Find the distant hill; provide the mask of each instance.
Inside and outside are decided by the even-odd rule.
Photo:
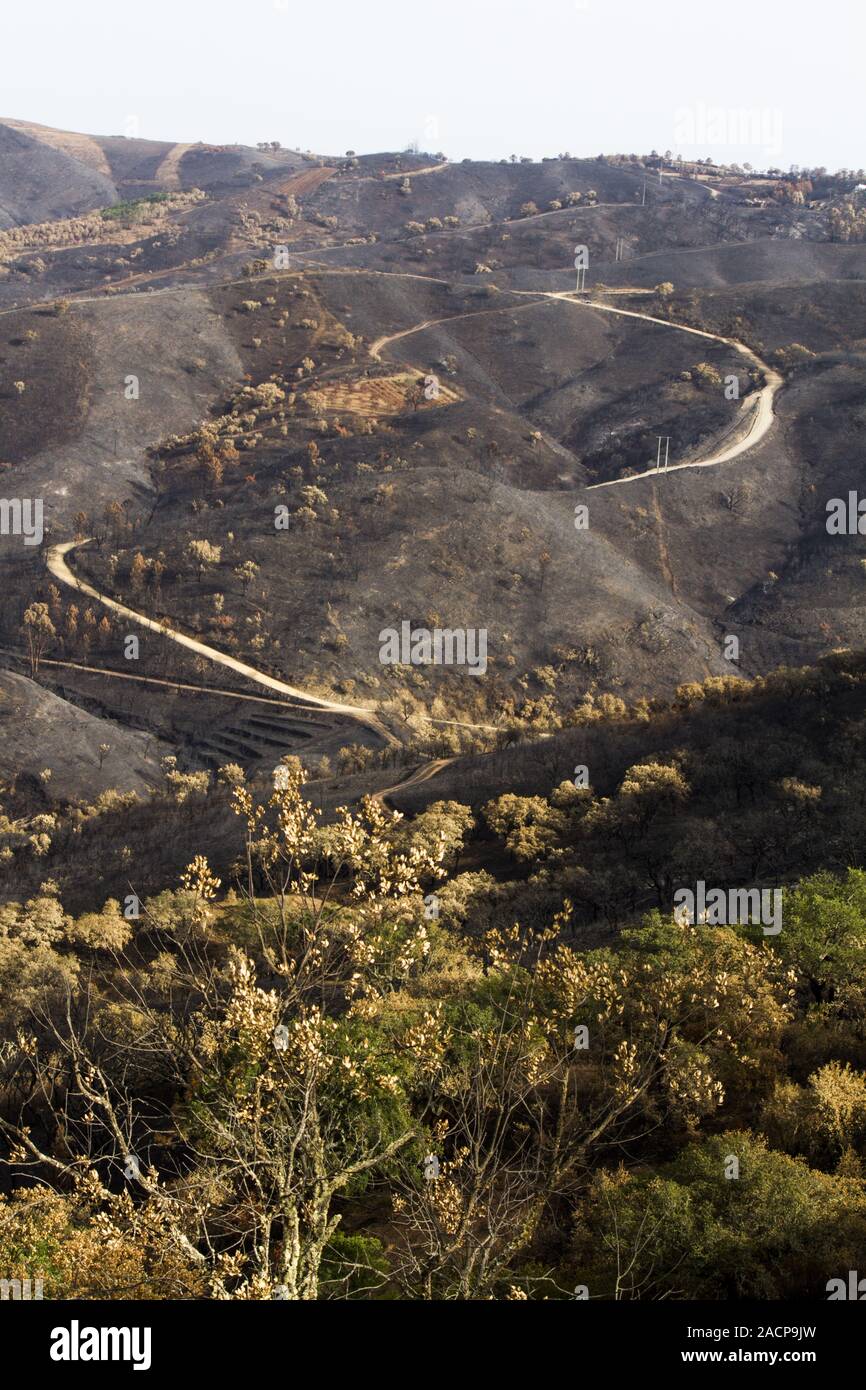
[[[290,151],[261,151],[241,146],[217,146],[201,144],[173,144],[136,138],[92,136],[57,130],[29,122],[0,118],[0,228],[73,216],[126,199],[132,199],[156,192],[198,187],[230,190],[248,182],[260,170],[265,173],[294,171],[308,166],[303,157]]]

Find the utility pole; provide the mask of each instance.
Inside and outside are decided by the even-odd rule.
[[[645,206],[646,202],[646,178],[643,182],[642,201],[642,206]]]
[[[668,470],[670,437],[657,436],[658,442],[656,468],[656,472],[662,471],[662,462],[661,458],[662,452],[662,444],[665,444],[663,472]]]
[[[587,246],[580,245],[575,247],[574,265],[576,272],[576,292],[582,292],[585,287],[585,276],[589,258]]]

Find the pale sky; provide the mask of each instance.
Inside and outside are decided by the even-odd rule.
[[[50,0],[14,5],[8,0],[3,15],[4,68],[0,115],[96,134],[134,134],[161,140],[253,143],[267,139],[324,153],[402,149],[411,141],[455,159],[572,153],[664,151],[786,168],[791,165],[866,166],[864,51],[866,0],[537,0],[220,0]]]

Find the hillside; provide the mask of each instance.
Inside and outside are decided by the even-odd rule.
[[[851,574],[828,605],[809,590],[824,500],[855,485],[847,384],[862,343],[861,246],[827,240],[837,188],[806,210],[754,197],[728,176],[713,187],[671,171],[659,182],[639,161],[571,160],[483,165],[415,155],[344,159],[79,136],[6,122],[6,135],[81,181],[65,208],[19,212],[4,257],[0,409],[5,471],[22,496],[43,496],[47,540],[96,535],[72,562],[100,592],[164,618],[258,670],[317,695],[383,709],[394,735],[415,747],[429,718],[495,725],[559,721],[584,694],[651,695],[733,669],[723,639],[740,639],[739,671],[748,676],[857,642],[858,536],[833,538],[837,571]],[[474,682],[458,671],[381,667],[379,632],[408,618],[417,625],[487,629],[488,678]],[[118,626],[92,605],[93,634],[64,636],[75,594],[51,597],[58,633],[51,656],[124,670]],[[14,649],[26,603],[50,597],[35,555],[7,536],[2,641]],[[748,435],[771,371],[783,369],[771,429],[750,449]],[[569,295],[575,273],[564,268],[579,242],[589,249],[588,295]],[[203,673],[176,647],[169,665],[181,683],[201,683]],[[154,687],[134,714],[155,729],[165,727]],[[206,542],[220,558],[198,570],[188,562],[190,541]],[[659,436],[669,438],[670,473],[653,475]],[[157,565],[159,587],[130,588],[130,575]],[[185,738],[183,758],[208,765],[208,747]],[[681,467],[722,453],[737,457],[707,471]],[[840,408],[816,415],[815,402],[828,398]],[[28,195],[12,163],[7,178]],[[278,507],[289,529],[273,532]],[[792,342],[808,351],[788,362]],[[435,400],[420,389],[433,376]]]
[[[52,1298],[177,1300],[664,1301],[814,1300],[861,1260],[866,1238],[866,825],[866,542],[858,524],[866,328],[866,210],[861,170],[767,170],[653,153],[457,161],[422,149],[355,154],[84,135],[8,118],[0,124],[0,1270],[17,1279],[38,1261]],[[722,895],[721,917],[697,908],[699,886]]]

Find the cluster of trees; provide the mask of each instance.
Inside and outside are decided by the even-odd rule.
[[[560,198],[550,200],[547,206],[547,211],[558,211],[565,207],[574,207],[579,205],[585,196],[580,191],[571,191]],[[525,218],[538,215],[541,210],[534,201],[530,200],[523,203],[520,208],[520,216]],[[595,189],[589,189],[585,195],[586,204],[591,205],[597,203],[598,195]]]
[[[288,758],[267,801],[258,800],[238,769],[226,769],[219,796],[231,798],[243,847],[228,889],[200,853],[190,859],[175,887],[69,914],[52,883],[0,910],[0,1161],[0,1263],[8,1277],[43,1277],[48,1297],[271,1299],[436,1299],[825,1297],[826,1282],[856,1266],[866,1233],[866,946],[866,873],[819,873],[785,895],[785,931],[770,939],[748,927],[686,926],[659,910],[595,950],[574,949],[572,900],[554,887],[544,916],[531,924],[455,870],[474,816],[466,806],[441,802],[407,823],[369,800],[323,824],[305,797],[300,767]],[[654,774],[655,795],[682,796],[675,778]],[[502,804],[485,813],[504,830],[511,812]],[[640,843],[639,810],[627,822]]]
[[[832,207],[829,216],[829,224],[831,239],[838,242],[863,242],[866,238],[866,207],[859,206],[854,199],[848,198]]]
[[[194,189],[183,192],[156,194],[131,201],[120,203],[93,213],[36,224],[29,224],[0,230],[0,262],[7,260],[27,250],[56,248],[105,241],[107,235],[106,222],[116,222],[125,227],[141,224],[154,225],[164,220],[168,213],[186,209],[207,197],[203,190]]]
[[[24,609],[20,631],[28,658],[31,676],[35,678],[38,673],[42,659],[49,655],[60,655],[86,661],[94,650],[106,648],[116,637],[116,625],[112,616],[103,610],[88,603],[64,602],[58,588],[52,584],[48,586],[48,602],[33,602]],[[133,560],[133,589],[140,593],[141,583]],[[157,563],[157,583],[161,566]]]
[[[424,223],[412,219],[405,224],[405,229],[413,236],[422,235],[426,232],[438,232],[446,228],[452,229],[460,225],[459,217],[452,215],[446,215],[443,219],[435,216],[428,217]]]
[[[772,191],[772,196],[775,201],[790,204],[794,206],[802,206],[813,191],[813,186],[809,178],[790,178],[781,181],[774,185]]]
[[[651,906],[670,911],[674,888],[701,880],[727,888],[756,883],[778,887],[822,866],[862,865],[865,828],[859,789],[866,767],[861,723],[864,694],[862,659],[853,653],[836,653],[817,668],[778,672],[751,682],[734,678],[714,678],[681,686],[673,702],[639,701],[630,711],[617,696],[588,696],[567,718],[566,728],[537,744],[520,743],[461,767],[461,783],[468,797],[484,806],[483,823],[509,856],[520,881],[517,915],[532,922],[547,910],[551,890],[569,894],[574,904],[573,925],[578,938],[604,924],[617,928]],[[501,888],[486,874],[480,891],[495,895]],[[504,795],[484,791],[490,784],[514,788]]]

